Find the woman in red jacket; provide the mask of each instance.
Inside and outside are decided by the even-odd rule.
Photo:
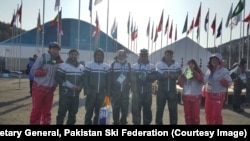
[[[203,83],[204,76],[201,70],[194,59],[192,59],[188,61],[188,65],[186,69],[182,75],[178,78],[178,83],[183,89],[182,94],[182,98],[184,110],[185,122],[188,125],[199,125],[200,123],[200,108],[201,98],[201,94]]]

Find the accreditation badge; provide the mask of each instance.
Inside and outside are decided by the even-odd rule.
[[[117,78],[117,83],[118,81],[121,85],[123,83],[126,78],[126,76],[122,74],[119,74],[121,75]]]
[[[193,73],[191,69],[188,67],[185,72],[185,76],[188,80],[189,79],[193,77]]]
[[[186,85],[184,86],[185,94],[191,94],[191,86],[190,85]]]

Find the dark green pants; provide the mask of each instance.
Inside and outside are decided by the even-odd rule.
[[[85,109],[86,109],[85,118],[84,124],[87,125],[98,125],[99,113],[100,108],[103,106],[104,102],[105,94],[103,93],[91,93],[86,96]],[[92,121],[93,114],[94,112],[94,117]]]
[[[59,95],[59,99],[58,114],[56,118],[56,124],[60,125],[64,124],[64,122],[67,112],[68,112],[67,122],[66,123],[67,125],[71,125],[75,124],[76,120],[76,115],[78,111],[79,105],[79,93],[74,95],[71,93],[60,93]]]
[[[127,119],[129,103],[129,93],[128,91],[125,91],[121,92],[114,92],[114,94],[112,96],[112,100],[111,104],[112,102],[113,118],[114,124],[119,124],[126,125],[127,123]]]
[[[134,93],[132,96],[132,116],[133,124],[138,125],[142,124],[141,123],[141,117],[143,120],[143,125],[149,125],[152,121],[152,112],[151,108],[152,102],[152,94],[150,93]],[[142,117],[141,115],[142,112]]]
[[[177,102],[178,96],[177,98],[177,93],[176,91],[172,91],[160,90],[160,88],[157,94],[156,105],[157,103],[156,114],[156,124],[158,125],[162,125],[163,123],[163,115],[166,103],[167,101],[168,105],[169,115],[170,124],[172,125],[176,125],[178,120],[177,113]]]

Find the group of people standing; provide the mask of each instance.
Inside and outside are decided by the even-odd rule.
[[[66,124],[71,125],[75,124],[79,105],[79,96],[82,89],[86,97],[85,106],[86,111],[84,122],[85,125],[98,125],[99,111],[103,104],[105,96],[111,97],[111,104],[113,112],[113,125],[126,125],[129,110],[130,94],[132,94],[131,106],[132,116],[132,121],[134,125],[148,125],[152,123],[152,83],[157,81],[158,89],[156,96],[156,113],[155,122],[158,126],[164,124],[163,119],[164,111],[166,103],[168,104],[169,116],[169,124],[176,125],[178,121],[178,113],[177,108],[178,100],[177,89],[176,85],[178,84],[183,87],[182,96],[186,124],[200,124],[200,107],[202,92],[206,93],[205,107],[206,119],[207,124],[223,124],[222,111],[227,88],[231,86],[232,82],[229,70],[223,66],[221,55],[217,53],[209,58],[208,69],[204,75],[194,59],[187,61],[187,67],[183,72],[180,64],[173,59],[173,50],[166,50],[162,59],[154,65],[148,60],[148,49],[141,49],[137,62],[133,64],[127,61],[127,53],[123,50],[118,50],[113,62],[110,64],[104,62],[104,51],[100,48],[96,49],[94,53],[94,60],[86,63],[85,65],[79,63],[78,59],[80,54],[76,49],[70,49],[67,60],[64,62],[59,55],[60,47],[58,43],[53,42],[49,44],[48,52],[38,57],[32,66],[31,73],[34,77],[32,89],[32,108],[30,116],[30,124],[42,124],[47,125],[51,124],[51,111],[53,100],[54,92],[59,84],[59,105],[56,120],[57,125]]]

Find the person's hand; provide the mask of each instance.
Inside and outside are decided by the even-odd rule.
[[[48,73],[48,68],[45,68],[43,69],[46,74]]]
[[[71,89],[75,91],[79,91],[80,90],[79,87],[75,86],[74,85]]]

